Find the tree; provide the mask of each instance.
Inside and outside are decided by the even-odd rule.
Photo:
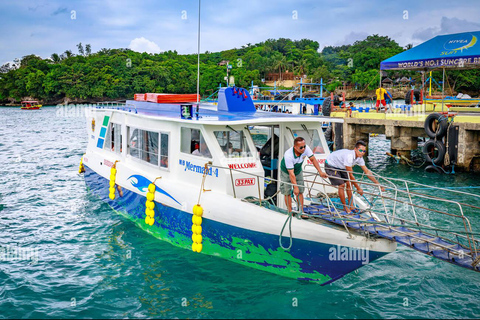
[[[53,53],[51,56],[51,60],[55,63],[59,63],[61,61],[61,57],[56,53]]]
[[[70,50],[66,50],[64,53],[65,57],[68,59],[74,56],[74,55]]]
[[[85,54],[83,47],[81,42],[78,44],[77,45],[78,51],[80,55],[84,56]]]
[[[282,81],[282,69],[285,69],[287,66],[287,62],[286,57],[282,55],[279,55],[275,58],[274,63],[274,68],[278,70],[279,70],[280,77],[280,81]]]
[[[10,63],[7,63],[3,65],[0,68],[0,73],[6,73],[13,69],[10,65]]]
[[[90,44],[86,44],[85,49],[86,54],[88,57],[91,53],[91,46]]]

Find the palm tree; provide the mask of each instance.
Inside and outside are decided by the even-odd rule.
[[[296,71],[300,73],[300,75],[301,75],[305,74],[308,69],[308,68],[310,64],[307,59],[301,59],[297,64]]]
[[[287,61],[285,56],[282,55],[281,57],[276,59],[274,62],[274,68],[279,70],[280,76],[280,81],[282,81],[282,69],[285,69],[287,65]]]
[[[69,58],[73,56],[74,54],[71,52],[73,51],[67,50],[64,52],[64,56],[65,54],[66,58]]]
[[[59,63],[61,61],[61,57],[57,54],[55,53],[54,52],[51,56],[52,61],[55,63]]]

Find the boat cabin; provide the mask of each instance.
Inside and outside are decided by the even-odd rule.
[[[274,114],[256,110],[246,90],[238,88],[225,88],[221,91],[218,105],[201,105],[198,109],[192,104],[161,104],[144,101],[127,101],[126,107],[115,110],[102,108],[90,109],[87,115],[87,127],[90,137],[88,154],[98,154],[98,161],[108,166],[117,161],[150,177],[162,177],[162,181],[196,187],[197,193],[205,176],[204,189],[228,194],[236,198],[255,197],[264,199],[270,196],[277,206],[283,207],[283,197],[278,192],[279,184],[268,178],[279,179],[278,170],[285,151],[293,146],[293,142],[296,137],[303,137],[314,153],[319,162],[323,164],[329,151],[322,129],[322,122],[339,122],[343,120],[306,116],[296,116],[285,114]],[[304,163],[304,172],[317,173],[310,160],[306,159]],[[92,161],[91,155],[88,161]]]

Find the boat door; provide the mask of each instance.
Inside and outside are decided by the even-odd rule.
[[[280,177],[279,174],[280,163],[286,150],[292,146],[293,138],[291,131],[282,126],[276,125],[259,125],[257,126],[250,127],[250,131],[252,138],[259,153],[261,162],[264,170],[265,180],[265,186],[264,197],[267,198],[273,197],[271,202],[275,203],[277,206],[281,206],[280,198],[278,192],[280,187],[278,181]],[[274,180],[268,180],[269,177]]]

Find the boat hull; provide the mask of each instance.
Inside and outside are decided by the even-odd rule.
[[[251,230],[204,218],[202,224],[203,248],[202,253],[219,257],[254,268],[294,279],[315,281],[323,285],[332,282],[357,269],[389,253],[356,249],[311,241],[293,238],[293,243],[290,250],[284,250],[279,245],[279,235],[270,234]],[[109,200],[109,181],[85,165],[85,180],[88,188],[119,213],[132,221],[138,226],[157,238],[168,242],[176,246],[190,250],[192,246],[192,213],[155,202],[155,222],[152,226],[145,224],[145,196],[123,188],[123,197],[119,196],[117,191],[115,200]],[[283,245],[288,246],[289,237],[283,237]]]

